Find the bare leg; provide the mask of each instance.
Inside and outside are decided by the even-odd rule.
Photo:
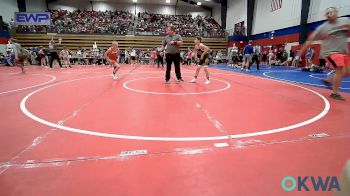
[[[116,73],[120,68],[120,66],[116,65],[113,67],[113,74],[117,74]]]
[[[206,85],[210,84],[209,76],[209,72],[208,71],[207,66],[205,67],[204,68],[206,75],[207,80],[206,81],[204,84]]]
[[[209,80],[209,72],[207,68],[208,67],[204,67],[204,72],[205,70],[207,80]]]
[[[198,66],[196,70],[196,72],[194,78],[197,78],[199,74],[199,72],[201,68],[201,66]]]
[[[339,87],[343,79],[343,77],[347,75],[348,73],[349,72],[345,70],[348,68],[344,67],[337,67],[335,71],[335,75],[333,79],[333,92],[330,96],[331,98],[339,100],[345,100],[339,93]]]
[[[201,66],[198,66],[196,70],[196,72],[194,78],[189,82],[191,83],[195,83],[199,74],[199,72],[201,68]]]
[[[344,74],[343,69],[340,67],[338,67],[335,71],[335,75],[333,79],[333,93],[338,93],[339,89],[339,87],[343,78]]]
[[[21,70],[24,75],[26,73],[24,67],[24,60],[17,60],[19,61],[15,61],[15,66],[16,64],[19,68],[20,67]]]
[[[41,58],[41,66],[47,66],[45,65],[46,63],[46,62],[45,58]]]

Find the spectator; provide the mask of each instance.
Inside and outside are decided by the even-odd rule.
[[[157,59],[158,69],[160,66],[160,62],[162,64],[162,68],[164,68],[164,64],[163,59],[164,54],[161,48],[158,48],[157,51]]]
[[[252,41],[249,41],[248,45],[245,46],[243,50],[244,56],[244,61],[242,65],[242,71],[245,67],[246,71],[248,71],[250,66],[250,62],[252,61],[252,56],[254,52],[254,49],[252,45]]]
[[[136,29],[137,34],[165,35],[165,31],[166,27],[170,24],[175,27],[175,31],[182,36],[197,36],[205,34],[209,36],[222,37],[224,34],[222,29],[220,25],[211,17],[204,17],[198,16],[194,18],[190,15],[172,15],[150,14],[145,12],[143,13],[138,13]]]
[[[282,62],[282,61],[283,56],[282,58],[283,54],[282,48],[279,48],[276,56],[277,60],[278,61]]]
[[[128,52],[126,48],[124,52],[125,56],[125,63],[128,64],[129,64],[129,60],[130,62],[129,57],[129,50]]]
[[[154,35],[165,35],[165,28],[170,24],[175,27],[175,31],[182,36],[201,36],[205,35],[211,37],[224,37],[224,31],[220,25],[211,17],[206,16],[206,17],[199,16],[193,17],[190,15],[172,15],[150,14],[146,12],[138,13],[134,24],[133,15],[127,11],[96,11],[76,10],[71,12],[66,10],[50,10],[52,23],[48,26],[20,26],[16,27],[16,32],[41,32],[64,33],[110,33],[120,35],[127,35],[130,29],[131,31],[134,26],[137,34]],[[11,27],[11,22],[9,26]]]
[[[306,61],[308,67],[309,66],[310,66],[314,63],[312,62],[314,55],[314,49],[311,47],[309,47],[306,52],[306,57],[307,63]]]
[[[105,12],[97,11],[85,11],[76,10],[72,12],[68,12],[67,10],[50,10],[52,22],[50,26],[17,26],[17,32],[43,32],[66,33],[110,33],[122,35],[126,35],[132,23],[132,14],[128,12],[122,11],[103,11]]]
[[[136,54],[137,56],[136,51],[133,47],[130,52],[131,64],[134,65],[136,64]]]

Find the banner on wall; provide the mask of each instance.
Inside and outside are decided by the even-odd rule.
[[[282,6],[282,0],[271,0],[271,12],[273,12],[281,8]]]
[[[49,25],[51,24],[51,20],[50,13],[48,12],[28,13],[30,12],[16,12],[15,15],[15,24],[16,26],[21,25]]]

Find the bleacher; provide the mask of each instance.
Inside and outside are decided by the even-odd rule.
[[[48,47],[49,42],[53,36],[57,43],[59,37],[62,38],[62,44],[59,48],[60,50],[64,46],[71,50],[75,50],[79,48],[91,48],[95,41],[99,48],[105,49],[110,47],[112,41],[118,41],[120,49],[128,49],[132,48],[132,47],[136,49],[145,50],[156,47],[160,47],[164,36],[123,36],[92,34],[59,34],[55,35],[49,34],[16,34],[15,37],[21,45],[25,48],[36,47],[41,46]],[[227,49],[227,42],[226,38],[203,38],[203,43],[209,46],[212,50],[216,51],[221,50],[223,51]],[[184,43],[181,47],[182,50],[186,50],[189,46],[192,50],[194,46],[194,38],[190,37],[183,37]]]

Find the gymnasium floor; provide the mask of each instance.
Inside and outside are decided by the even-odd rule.
[[[104,66],[76,66],[70,69],[44,69],[36,66],[28,67],[27,74],[22,75],[17,67],[0,67],[0,186],[0,195],[180,195],[333,195],[333,192],[287,192],[281,188],[281,180],[287,176],[340,176],[345,163],[350,157],[350,133],[349,129],[350,111],[350,85],[348,77],[342,85],[342,95],[348,100],[340,101],[329,99],[330,90],[323,87],[319,79],[325,74],[312,74],[289,68],[277,68],[262,67],[261,71],[244,72],[221,65],[210,68],[212,83],[204,86],[204,72],[200,73],[198,82],[194,84],[188,82],[193,76],[195,67],[181,67],[185,83],[176,83],[173,77],[171,84],[164,84],[164,70],[146,65],[138,66],[123,65],[119,72],[119,80],[111,80],[111,68]]]

